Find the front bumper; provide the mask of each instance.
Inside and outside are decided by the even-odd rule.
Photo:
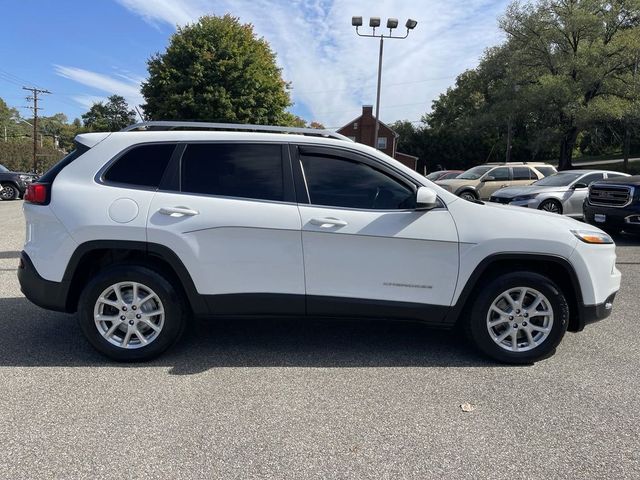
[[[604,230],[624,230],[630,233],[635,233],[640,234],[640,204],[634,202],[626,207],[607,207],[591,205],[588,201],[583,204],[583,209],[585,221]],[[605,222],[597,222],[595,219],[596,214],[605,215]]]
[[[43,279],[38,273],[28,255],[23,251],[21,254],[19,266],[17,275],[22,291],[26,298],[36,305],[45,309],[64,312],[70,312],[67,306],[67,301],[70,284],[70,281],[66,281],[56,282]]]
[[[606,301],[601,304],[595,305],[580,305],[580,311],[578,316],[579,320],[575,328],[575,331],[582,331],[586,325],[605,319],[610,316],[616,294],[614,293],[608,297]]]

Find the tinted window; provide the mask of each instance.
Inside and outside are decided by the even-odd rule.
[[[496,168],[490,172],[489,172],[488,176],[492,176],[495,181],[502,181],[509,180],[509,169],[506,167],[499,167],[501,168]]]
[[[281,145],[255,144],[190,144],[182,157],[182,191],[193,193],[267,200],[282,201],[284,197],[284,189]]]
[[[547,166],[536,166],[535,168],[545,177],[555,174],[556,172],[555,168]]]
[[[529,180],[532,178],[537,178],[531,176],[531,172],[529,168],[525,167],[513,167],[513,180]]]
[[[137,146],[124,153],[108,170],[104,175],[104,181],[147,187],[157,188],[160,184],[162,177],[175,148],[175,144],[151,144]]]
[[[412,189],[381,172],[365,164],[344,159],[339,159],[327,157],[303,156],[301,158],[310,197],[311,204],[364,209],[406,209],[415,207],[415,196]]]
[[[602,173],[593,173],[588,175],[587,175],[577,181],[579,182],[577,183],[586,184],[587,186],[596,181],[602,180],[604,178],[604,174]]]
[[[10,171],[5,167],[2,165],[0,165],[0,172],[5,173]]]

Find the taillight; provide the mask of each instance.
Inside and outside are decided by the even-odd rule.
[[[24,196],[24,201],[29,203],[36,204],[47,204],[48,202],[49,185],[45,184],[37,183],[33,183],[28,185]]]

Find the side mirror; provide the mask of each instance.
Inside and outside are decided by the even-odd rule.
[[[437,195],[435,191],[428,187],[419,187],[416,194],[416,210],[429,210],[435,208],[437,205]]]
[[[583,189],[588,188],[588,185],[583,183],[577,183],[572,186],[573,191],[574,190],[579,189]]]
[[[490,175],[486,175],[481,181],[485,182],[488,181],[494,181],[496,180],[494,176]]]

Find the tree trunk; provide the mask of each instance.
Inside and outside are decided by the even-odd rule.
[[[566,131],[565,132],[561,141],[560,150],[560,156],[559,161],[558,170],[566,170],[572,168],[572,155],[575,145],[579,131],[577,127],[573,126]]]
[[[511,161],[512,140],[513,138],[513,122],[512,115],[509,115],[508,119],[507,128],[507,142],[505,158],[505,162],[507,163]]]
[[[623,148],[623,171],[628,174],[628,166],[630,154],[631,131],[628,125],[626,126],[625,132]]]

